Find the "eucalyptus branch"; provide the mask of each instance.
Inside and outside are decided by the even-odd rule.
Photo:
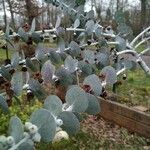
[[[77,85],[80,86],[79,75],[78,70],[76,70],[76,73]]]
[[[95,46],[99,44],[99,42],[94,42],[92,43],[90,44],[92,45],[84,44],[79,46],[80,48],[84,48],[88,46]],[[23,59],[19,61],[19,65],[23,65],[27,62],[25,61],[27,60]],[[117,42],[107,42],[108,45],[116,45],[119,43]],[[65,52],[71,49],[70,48],[70,47],[66,48],[65,47],[64,52]],[[11,67],[11,64],[9,64],[4,67],[7,68]],[[31,60],[34,61],[32,60],[37,60],[37,58],[36,57],[32,57]],[[50,55],[49,53],[46,53],[45,56],[46,57]],[[61,53],[62,52],[56,51],[57,53]],[[1,70],[1,66],[0,68]]]
[[[133,46],[138,39],[142,36],[148,31],[150,30],[150,26],[147,28],[137,36],[136,36],[130,44],[132,46],[133,48]]]
[[[149,75],[150,75],[150,69],[147,65],[142,59],[140,56],[137,60],[138,63],[145,72]]]
[[[142,44],[148,41],[149,39],[150,41],[150,37],[144,39],[136,45],[135,48],[136,49]]]
[[[19,146],[25,142],[30,139],[30,135],[26,135],[26,137],[24,138],[19,142],[9,149],[7,150],[16,150]]]
[[[134,50],[123,50],[125,51],[118,52],[117,55],[120,55],[130,53],[136,57],[137,62],[140,66],[146,73],[150,75],[150,69],[147,65],[143,60],[141,57],[141,53],[140,55]],[[149,48],[145,50],[144,49],[143,53],[147,52],[150,48]]]
[[[54,28],[52,29],[35,31],[35,33],[39,34],[52,33],[54,34],[55,33],[57,29]],[[81,28],[66,28],[65,31],[69,31],[80,32],[86,32],[86,30]],[[103,35],[101,36],[114,38],[116,37],[115,34],[101,33]],[[18,36],[20,35],[16,33],[12,34],[14,35],[9,35],[9,37],[14,38],[12,37]],[[30,34],[32,33],[28,33],[26,34]]]
[[[127,68],[123,67],[125,68],[120,69],[122,70],[117,71],[116,75],[117,73],[117,77],[118,76],[124,72],[125,72]]]
[[[139,56],[143,55],[149,51],[150,51],[150,47],[144,50],[145,51],[140,52]]]
[[[117,52],[116,55],[118,56],[124,54],[131,54],[135,56],[139,55],[138,54],[135,50],[122,50],[124,51]]]

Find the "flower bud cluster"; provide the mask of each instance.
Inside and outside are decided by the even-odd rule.
[[[25,124],[25,128],[29,133],[31,136],[33,141],[36,142],[40,142],[41,140],[41,136],[38,132],[38,127],[30,122],[26,122]]]

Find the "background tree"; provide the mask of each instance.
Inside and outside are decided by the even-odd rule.
[[[146,8],[147,0],[141,0],[141,31],[144,26],[145,28],[146,22]]]
[[[6,10],[5,1],[3,0],[1,0],[3,9],[4,15],[4,17],[5,29],[7,25],[7,19]]]
[[[12,5],[13,6],[12,4],[14,2],[10,0],[7,0],[8,6],[11,16],[11,25],[13,28],[14,30],[16,28],[14,14]]]

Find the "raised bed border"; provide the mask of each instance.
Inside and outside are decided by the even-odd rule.
[[[150,114],[145,113],[140,111],[138,111],[132,108],[127,107],[126,105],[120,104],[116,102],[108,100],[105,100],[101,98],[99,98],[100,100],[101,110],[100,115],[101,117],[114,123],[119,125],[120,126],[128,129],[129,131],[134,132],[146,138],[149,138],[150,140]]]

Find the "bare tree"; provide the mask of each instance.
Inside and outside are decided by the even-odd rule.
[[[11,16],[12,27],[15,29],[16,28],[15,23],[14,15],[13,8],[13,4],[12,6],[13,2],[14,1],[8,0],[7,1],[8,5]]]
[[[146,23],[146,8],[147,0],[141,0],[141,29],[145,27]]]
[[[4,13],[4,17],[5,27],[6,30],[7,22],[7,18],[6,11],[5,2],[6,1],[2,0],[2,4]]]

